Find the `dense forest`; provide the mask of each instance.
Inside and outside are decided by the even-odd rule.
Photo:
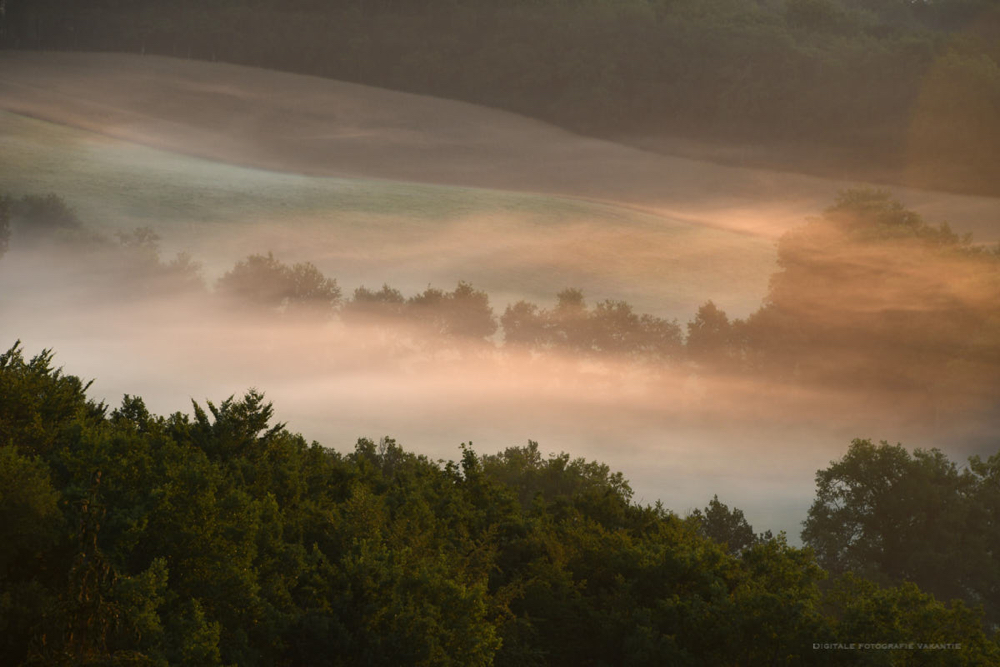
[[[432,461],[408,452],[392,440],[360,440],[347,454],[310,443],[273,421],[273,407],[256,391],[164,417],[149,413],[140,397],[126,396],[115,410],[87,397],[87,383],[54,367],[50,351],[27,358],[18,344],[0,355],[0,664],[9,665],[685,665],[985,665],[1000,662],[996,559],[1000,454],[961,471],[942,454],[856,440],[845,457],[817,474],[817,496],[803,534],[807,548],[791,548],[783,535],[756,534],[741,512],[715,499],[685,519],[662,507],[637,505],[625,478],[599,463],[542,453],[537,442],[486,456],[463,444],[458,461]]]
[[[870,0],[518,0],[337,0],[211,0],[167,3],[148,0],[5,0],[0,6],[0,49],[124,51],[223,61],[315,75],[469,101],[522,113],[588,134],[632,141],[640,137],[695,139],[716,146],[707,152],[723,159],[965,191],[996,194],[1000,163],[1000,5],[994,0]],[[685,145],[667,142],[676,151]]]

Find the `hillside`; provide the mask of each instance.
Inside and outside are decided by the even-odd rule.
[[[199,3],[109,0],[82,4],[68,0],[17,0],[6,3],[0,18],[0,50],[116,52],[168,56],[262,67],[475,103],[524,114],[583,134],[740,165],[775,167],[839,177],[996,195],[1000,161],[1000,12],[996,0],[941,0],[933,2],[834,0],[579,0],[575,1],[439,0],[332,0],[204,0]]]
[[[176,152],[239,165],[309,175],[396,180],[537,193],[599,200],[700,224],[775,237],[826,203],[846,182],[757,169],[738,168],[667,156],[581,136],[525,117],[473,105],[317,78],[238,66],[155,57],[104,54],[0,52],[0,108]],[[1000,236],[993,226],[1000,204],[995,199],[896,189],[898,196],[929,217],[942,218],[986,241]]]

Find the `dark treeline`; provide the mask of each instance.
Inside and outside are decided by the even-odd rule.
[[[346,298],[338,284],[308,262],[285,264],[270,254],[249,256],[219,278],[210,294],[235,312],[248,313],[271,320],[336,319],[348,326],[368,325],[427,349],[462,348],[613,360],[654,370],[683,368],[702,374],[740,375],[802,386],[821,386],[866,395],[895,395],[902,410],[911,410],[934,422],[944,415],[995,410],[995,396],[1000,394],[1000,247],[983,247],[941,225],[933,226],[880,190],[846,190],[823,215],[784,235],[778,243],[778,267],[762,306],[745,319],[732,319],[709,300],[686,325],[635,311],[627,302],[609,299],[588,306],[580,289],[564,289],[549,309],[523,300],[509,305],[497,316],[486,293],[462,281],[451,292],[432,287],[410,297],[386,284],[377,290],[362,286]],[[121,278],[108,284],[140,298],[178,287],[209,294],[195,262],[184,254],[166,262],[159,257],[155,233],[139,229],[111,241],[87,230],[57,196],[0,200],[10,213],[14,244],[29,246],[47,239],[108,253],[99,264]]]
[[[996,193],[1000,164],[1000,11],[996,0],[950,0],[911,2],[904,0],[571,0],[337,0],[210,0],[166,3],[149,0],[6,0],[0,19],[0,46],[7,48],[118,51],[217,60],[316,75],[470,101],[516,111],[586,133],[615,137],[648,135],[700,138],[717,142],[798,148],[774,160],[804,167],[870,170],[867,175],[959,190]]]
[[[115,410],[86,397],[87,384],[54,368],[49,351],[29,359],[17,345],[0,356],[0,664],[29,666],[402,665],[855,665],[997,665],[995,562],[998,456],[961,474],[943,456],[857,441],[846,457],[818,475],[818,494],[803,536],[817,551],[789,547],[783,535],[755,534],[740,512],[717,501],[685,519],[661,507],[635,504],[627,480],[600,463],[541,453],[536,443],[485,456],[464,445],[458,462],[434,462],[406,451],[391,440],[359,440],[350,454],[324,448],[272,422],[273,408],[256,392],[164,417],[149,413],[140,397],[126,396]],[[823,649],[832,643],[880,645],[864,652]],[[917,586],[967,600],[943,603]],[[886,644],[913,645],[889,651]]]
[[[26,195],[18,198],[0,194],[0,259],[13,243],[13,248],[52,254],[53,263],[75,262],[106,278],[96,287],[108,295],[138,298],[160,295],[170,292],[205,290],[205,283],[200,274],[201,266],[186,254],[181,253],[169,260],[162,260],[159,248],[160,237],[150,228],[140,228],[116,233],[112,240],[84,224],[73,209],[61,198],[54,194]]]
[[[1000,628],[1000,568],[996,560],[1000,540],[1000,451],[984,460],[974,455],[961,468],[936,449],[909,452],[900,445],[854,440],[846,457],[817,473],[817,496],[804,523],[803,541],[815,550],[818,563],[832,573],[852,572],[881,583],[911,581],[942,599],[960,598],[985,608],[987,622]]]

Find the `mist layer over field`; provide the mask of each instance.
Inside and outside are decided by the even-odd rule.
[[[182,250],[201,263],[209,287],[240,258],[272,250],[283,262],[312,262],[350,295],[354,287],[388,284],[410,296],[431,285],[448,290],[462,279],[488,292],[495,315],[522,298],[551,309],[561,288],[582,288],[589,306],[611,298],[683,326],[709,298],[731,317],[745,318],[775,295],[812,329],[834,332],[823,344],[776,337],[768,373],[684,358],[665,364],[640,363],[616,354],[500,347],[501,340],[444,340],[411,323],[317,321],[236,311],[210,292],[148,286],[110,255],[68,244],[32,244],[15,228],[11,251],[0,260],[0,347],[22,339],[28,354],[52,347],[70,372],[97,379],[91,392],[115,405],[125,393],[145,396],[154,412],[189,411],[191,399],[218,401],[254,386],[266,392],[289,427],[338,450],[350,448],[357,437],[389,435],[434,458],[455,458],[462,440],[488,452],[538,439],[542,449],[602,460],[625,473],[643,502],[662,501],[679,512],[702,506],[715,494],[746,511],[754,526],[796,532],[813,493],[813,475],[859,436],[972,453],[995,437],[988,393],[994,368],[971,351],[956,363],[951,350],[982,322],[953,318],[955,311],[995,318],[996,269],[899,244],[872,246],[807,233],[796,248],[830,270],[816,285],[795,274],[776,284],[778,238],[827,206],[845,183],[671,158],[576,136],[519,117],[461,104],[243,68],[124,57],[1,54],[0,106],[19,113],[0,113],[0,191],[16,196],[54,192],[67,200],[88,227],[107,236],[148,225],[159,235],[164,259]],[[947,219],[982,242],[1000,237],[997,200],[901,190],[896,194],[931,220]],[[917,345],[898,345],[893,336],[911,326],[930,333]],[[779,310],[757,330],[786,333]],[[866,316],[898,313],[896,329]],[[880,367],[870,364],[875,342],[886,350]],[[901,374],[896,387],[886,369]]]
[[[81,376],[96,379],[90,393],[116,404],[124,393],[143,395],[152,411],[190,411],[190,399],[219,401],[257,386],[276,404],[278,418],[306,436],[343,451],[351,449],[356,438],[390,436],[433,458],[456,459],[460,442],[472,441],[480,452],[491,452],[536,439],[545,450],[606,461],[625,473],[642,502],[661,501],[681,512],[705,505],[714,492],[745,509],[761,525],[795,532],[812,495],[812,472],[838,456],[858,428],[829,421],[829,415],[806,415],[796,401],[773,400],[785,389],[729,383],[723,378],[698,378],[668,370],[654,374],[606,361],[585,363],[558,356],[533,359],[528,356],[496,358],[490,350],[453,348],[433,353],[408,349],[420,344],[404,332],[394,331],[387,341],[383,330],[244,322],[181,299],[129,307],[77,300],[78,312],[67,305],[42,313],[28,304],[4,302],[3,339],[21,338],[30,353],[45,345],[58,351],[57,361]],[[826,402],[824,397],[797,397],[813,411]],[[869,430],[863,433],[892,439],[900,429]]]
[[[772,240],[615,205],[580,200],[466,187],[438,186],[367,179],[302,176],[220,163],[115,140],[94,133],[0,112],[0,145],[8,159],[0,163],[0,180],[11,195],[59,192],[89,226],[109,234],[142,226],[155,228],[168,252],[186,251],[202,262],[212,280],[245,255],[269,250],[284,258],[310,261],[348,285],[389,283],[404,289],[469,280],[499,298],[549,299],[561,286],[577,285],[596,297],[625,298],[643,308],[681,317],[693,311],[707,294],[734,312],[747,312],[758,302],[774,264]]]
[[[10,252],[1,262],[0,335],[10,343],[19,337],[31,353],[50,346],[72,372],[96,380],[91,392],[115,405],[123,394],[142,395],[156,412],[190,411],[190,401],[220,400],[256,386],[276,403],[278,417],[307,437],[344,451],[358,438],[389,435],[434,458],[455,459],[460,441],[471,441],[484,453],[538,439],[545,451],[564,451],[608,462],[625,473],[642,501],[660,500],[682,512],[704,504],[715,493],[744,508],[758,525],[795,532],[812,495],[812,473],[842,453],[845,443],[857,435],[903,440],[912,445],[942,445],[957,453],[969,453],[989,444],[996,424],[982,413],[982,393],[942,401],[931,395],[936,378],[927,377],[928,393],[864,383],[865,350],[815,348],[818,365],[838,367],[849,377],[818,373],[813,382],[686,361],[654,363],[611,353],[578,354],[568,350],[500,346],[494,341],[445,337],[408,321],[323,319],[248,312],[216,295],[174,288],[164,290],[100,253],[38,248]],[[854,307],[867,308],[860,301],[832,304],[820,326],[829,327]],[[962,298],[980,299],[984,291],[961,276]],[[892,279],[884,294],[867,293],[867,303],[893,297]],[[937,290],[948,289],[950,281],[926,279]],[[953,343],[945,332],[938,347]],[[874,257],[865,271],[883,263]]]

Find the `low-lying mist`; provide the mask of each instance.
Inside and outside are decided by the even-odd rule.
[[[253,387],[265,392],[289,427],[338,450],[349,449],[358,437],[390,436],[431,458],[456,459],[463,441],[486,453],[537,439],[543,448],[604,461],[625,473],[641,502],[660,500],[680,513],[702,506],[715,494],[746,511],[754,526],[796,533],[813,494],[813,473],[841,455],[852,437],[899,440],[910,446],[938,446],[958,456],[987,450],[996,443],[997,262],[994,255],[920,223],[905,234],[886,217],[876,238],[853,235],[837,216],[859,219],[857,202],[842,200],[840,208],[781,240],[777,272],[764,306],[745,319],[731,320],[714,306],[702,308],[686,325],[639,314],[608,301],[570,313],[565,303],[524,310],[520,344],[513,345],[509,303],[488,303],[504,328],[489,335],[469,338],[426,319],[349,309],[361,297],[344,284],[339,314],[238,303],[204,284],[191,261],[159,259],[153,239],[138,232],[110,245],[65,242],[30,242],[15,230],[11,251],[0,260],[0,337],[6,348],[20,338],[29,355],[49,347],[74,374],[95,379],[91,394],[116,405],[124,394],[143,395],[153,412],[190,411],[190,401],[219,401]],[[656,349],[628,327],[653,327],[666,342]],[[397,306],[439,295],[443,303],[458,294],[428,290]],[[870,194],[858,201],[883,215],[888,209]],[[526,337],[526,320],[540,334]]]

